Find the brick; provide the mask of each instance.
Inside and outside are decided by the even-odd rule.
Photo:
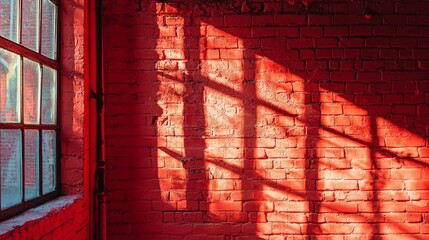
[[[227,35],[227,29],[225,28],[221,28],[213,26],[209,25],[211,26],[207,26],[207,28],[206,33],[207,37],[226,37]]]
[[[342,114],[342,107],[339,105],[332,105],[322,104],[321,107],[321,114],[324,115],[338,115]]]
[[[363,24],[367,24],[366,20],[360,15],[350,14],[342,15],[344,14],[338,14],[334,15],[334,24],[343,25],[348,25]]]
[[[228,28],[228,33],[232,35],[237,36],[241,38],[250,38],[251,36],[251,28],[249,27],[232,27]]]
[[[306,24],[306,19],[305,15],[295,15],[289,14],[287,15],[275,15],[274,17],[274,21],[276,24],[283,25],[302,25]]]
[[[359,95],[355,97],[355,103],[361,105],[378,105],[382,103],[382,96],[380,95]]]
[[[369,36],[373,35],[372,31],[372,27],[370,26],[351,26],[350,29],[350,35],[353,36]]]
[[[397,29],[398,33],[402,34],[400,35],[403,36],[407,36],[416,37],[420,36],[420,28],[416,26],[398,26]]]
[[[256,26],[260,25],[264,26],[268,25],[272,25],[274,22],[274,17],[270,15],[256,15],[251,17],[252,22],[252,26]]]
[[[356,115],[361,116],[368,115],[368,112],[366,110],[353,105],[347,105],[343,106],[343,111],[345,115]]]
[[[319,58],[327,58],[327,59],[331,57],[332,53],[331,54],[331,50],[327,49],[317,49],[316,52],[316,57]],[[335,61],[330,61],[333,62],[337,62]]]
[[[338,181],[332,181],[325,179],[325,180],[317,182],[317,188],[321,190],[357,190],[358,188],[358,186],[357,181],[346,180]]]
[[[220,58],[223,59],[242,59],[244,55],[243,54],[243,50],[237,49],[231,50],[233,49],[220,49]]]
[[[403,233],[404,231],[408,233],[408,234],[419,233],[419,224],[401,224],[401,227],[398,226],[393,224],[387,223],[380,223],[380,225],[379,229],[380,233],[385,234]]]
[[[415,106],[405,105],[396,105],[392,107],[392,113],[395,114],[411,115],[415,115],[416,113],[416,108]]]
[[[336,38],[318,38],[314,39],[314,44],[316,48],[336,48],[338,45],[338,39]]]
[[[250,15],[228,15],[224,17],[224,24],[227,26],[249,26],[251,23],[251,19]]]
[[[341,36],[348,36],[349,34],[349,27],[345,26],[325,26],[324,29],[324,36],[336,36],[334,37]]]
[[[385,48],[389,47],[390,43],[390,40],[385,38],[369,38],[365,40],[365,46],[368,47],[372,47]]]
[[[369,190],[378,188],[381,186],[383,189],[388,190],[401,190],[404,188],[402,180],[398,180],[382,181],[378,182],[380,183],[375,183],[368,180],[363,180],[358,182],[359,186],[359,189],[365,190]]]
[[[427,233],[425,234],[429,233],[429,224],[423,224],[421,230],[422,233]]]
[[[356,77],[354,72],[331,72],[330,75],[330,79],[333,81],[350,81],[355,80]]]
[[[301,27],[300,30],[300,36],[303,37],[318,37],[322,36],[322,28],[320,27]]]
[[[288,223],[273,223],[272,226],[272,232],[275,234],[279,233],[280,234],[289,234],[293,233],[294,234],[298,234],[302,233],[301,227],[300,224]]]
[[[252,27],[251,30],[251,36],[254,38],[258,38],[273,37],[277,36],[277,28],[275,27]]]
[[[417,40],[413,38],[402,38],[399,37],[391,39],[391,44],[390,46],[394,48],[399,47],[416,47],[417,45]]]
[[[307,212],[312,211],[312,207],[311,206],[308,202],[303,201],[301,202],[274,202],[274,208],[276,212]]]
[[[399,96],[401,100],[402,98],[403,100],[403,96],[398,94],[390,94],[388,93],[392,92],[392,85],[388,83],[369,83],[369,91],[372,93],[383,93],[383,99],[387,99],[385,100],[392,99],[397,99]]]
[[[379,53],[378,49],[362,49],[361,54],[362,57],[365,58],[369,58],[371,59],[376,58],[378,57],[378,53]]]
[[[415,223],[422,222],[422,214],[418,213],[409,213],[411,214],[406,214],[406,219],[408,223]]]
[[[354,226],[349,224],[339,224],[323,223],[325,224],[320,224],[319,228],[320,228],[322,232],[328,232],[331,234],[350,234],[353,232],[354,228]]]
[[[346,86],[346,90],[347,92],[362,93],[367,93],[368,91],[368,84],[364,83],[347,83]],[[359,76],[358,77],[359,79]]]
[[[381,58],[385,58],[390,59],[390,58],[394,59],[394,58],[398,57],[399,53],[398,54],[398,50],[394,49],[380,49],[379,54],[379,55]]]
[[[358,211],[358,206],[356,203],[352,203],[332,202],[326,202],[324,203],[318,204],[317,203],[316,208],[320,213],[331,212],[351,213],[357,213]]]
[[[394,26],[374,26],[373,29],[374,35],[377,36],[395,36],[397,33],[397,28]]]
[[[209,204],[201,203],[200,204],[200,209],[202,210],[206,210],[210,209],[208,208],[209,206],[211,210],[212,209],[216,211],[241,211],[242,209],[242,203],[240,202],[219,202],[221,201]]]
[[[298,27],[277,27],[277,35],[280,37],[298,37],[300,36],[299,29]]]
[[[299,39],[288,39],[286,43],[289,48],[295,49],[312,48],[313,46],[313,39],[305,38],[301,38]]]
[[[274,49],[272,50],[280,49],[284,49],[286,46],[286,39],[282,38],[265,38],[261,40],[261,49]]]
[[[428,158],[429,156],[429,148],[427,147],[421,147],[423,148],[419,148],[419,157],[426,158]]]
[[[331,15],[325,15],[309,14],[308,17],[308,21],[309,25],[329,25],[333,23],[333,16]]]
[[[419,181],[415,181],[411,180],[409,181],[405,181],[405,189],[410,190],[423,190],[427,189],[427,187],[429,183],[429,181],[427,180]],[[412,207],[411,205],[410,207]]]
[[[207,47],[210,48],[220,48],[218,49],[225,48],[237,48],[238,46],[238,42],[236,38],[228,38],[221,37],[217,38],[207,38]]]
[[[364,47],[365,45],[365,39],[363,38],[354,37],[352,38],[341,38],[341,40],[339,42],[339,47],[350,47],[348,48],[357,47]],[[358,50],[360,54],[360,50],[359,49],[346,49],[346,51],[353,52]],[[358,54],[357,56],[359,56]]]
[[[420,179],[422,175],[421,174],[421,170],[419,169],[394,169],[396,170],[391,170],[392,178],[393,179],[405,179],[403,180],[410,179]]]
[[[268,201],[248,201],[250,202],[245,202],[243,205],[243,210],[249,212],[253,211],[258,212],[268,212],[273,211],[273,203]]]

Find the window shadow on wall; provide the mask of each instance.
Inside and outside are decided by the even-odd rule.
[[[405,217],[404,211],[417,207],[418,200],[402,191],[424,190],[417,183],[429,166],[416,150],[427,148],[427,108],[424,103],[428,100],[427,72],[410,71],[408,75],[391,73],[385,70],[351,69],[345,70],[328,68],[326,59],[314,56],[307,59],[299,52],[309,41],[305,38],[271,37],[272,45],[261,46],[264,35],[255,37],[253,32],[241,31],[235,26],[227,26],[223,17],[207,17],[189,16],[189,9],[181,9],[173,4],[151,4],[146,5],[147,12],[118,15],[109,14],[107,42],[113,45],[106,45],[107,70],[107,91],[106,121],[108,144],[110,201],[109,206],[109,232],[112,240],[127,235],[137,239],[144,234],[144,239],[181,238],[185,236],[225,236],[255,239],[269,235],[301,235],[316,238],[320,235],[337,234],[357,234],[376,239],[388,232],[387,224],[393,225],[395,232],[407,234],[420,223],[396,223],[393,212]],[[170,15],[183,24],[176,25],[175,33],[168,33],[166,21]],[[161,46],[169,38],[168,34],[172,34],[171,39],[171,53],[166,53]],[[216,104],[230,109],[235,115],[220,112]],[[250,19],[250,15],[233,15],[238,21]],[[375,81],[360,76],[369,71],[375,76]],[[411,180],[410,168],[421,175]],[[392,102],[385,97],[390,94],[400,97]],[[285,97],[270,101],[269,94]],[[351,84],[357,78],[365,87]],[[342,50],[339,41],[333,49]],[[208,35],[210,28],[219,35]],[[231,49],[223,50],[232,42]],[[255,47],[254,38],[260,40]],[[182,30],[184,36],[176,36]],[[334,230],[339,224],[342,230]],[[340,64],[341,58],[333,60]],[[217,9],[208,9],[213,14]],[[286,141],[295,138],[295,143]]]

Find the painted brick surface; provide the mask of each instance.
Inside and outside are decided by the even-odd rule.
[[[106,89],[106,120],[108,175],[108,239],[421,239],[429,238],[429,151],[428,132],[429,112],[427,104],[429,100],[428,26],[429,6],[427,1],[249,1],[215,2],[173,1],[169,3],[143,2],[141,12],[130,1],[108,0],[104,2],[104,41]]]

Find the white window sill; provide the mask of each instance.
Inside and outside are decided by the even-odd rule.
[[[61,196],[53,200],[41,205],[34,208],[28,210],[16,216],[6,220],[0,223],[0,236],[7,234],[19,229],[24,228],[31,228],[31,225],[35,224],[49,215],[54,214],[63,210],[70,206],[81,198],[80,196],[76,195],[71,195],[69,196]]]

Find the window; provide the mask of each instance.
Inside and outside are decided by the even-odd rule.
[[[55,197],[58,193],[58,171],[57,156],[58,148],[57,141],[59,128],[57,115],[58,111],[58,74],[59,68],[57,48],[57,26],[58,2],[51,0],[0,0],[0,162],[0,177],[1,181],[0,196],[0,219],[3,219]]]

